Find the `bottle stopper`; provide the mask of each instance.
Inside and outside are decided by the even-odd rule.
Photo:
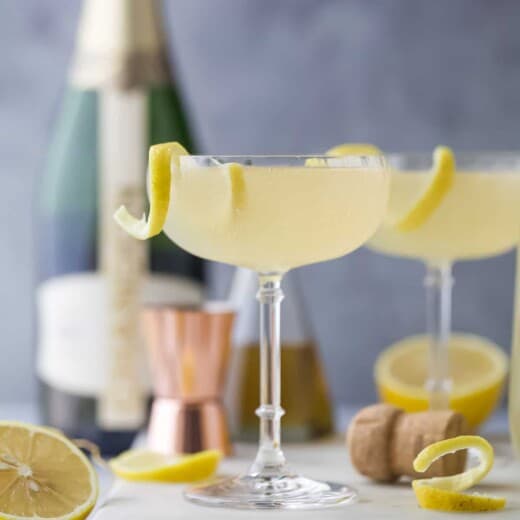
[[[446,476],[455,474],[464,470],[466,461],[466,451],[462,450],[435,461],[425,473],[416,473],[413,468],[413,462],[418,453],[427,446],[438,441],[464,434],[468,431],[465,420],[461,414],[451,410],[408,413],[394,406],[386,404],[376,404],[362,409],[351,421],[347,434],[347,444],[353,466],[362,474],[376,481],[391,482],[402,476],[417,478]]]

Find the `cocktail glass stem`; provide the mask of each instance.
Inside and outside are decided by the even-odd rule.
[[[427,272],[425,280],[427,303],[427,330],[430,340],[427,388],[429,395],[429,407],[433,410],[449,409],[449,400],[451,388],[451,381],[449,367],[448,348],[451,331],[451,302],[453,281],[451,262],[447,261],[427,263]]]
[[[259,289],[257,295],[260,307],[260,405],[256,412],[260,420],[259,449],[255,460],[249,472],[250,476],[263,476],[270,477],[283,475],[286,463],[281,447],[281,418],[284,413],[281,403],[281,366],[280,343],[280,317],[281,303],[284,297],[281,287],[281,281],[282,275],[278,273],[260,273],[259,278]]]
[[[285,412],[281,406],[281,376],[280,327],[280,313],[283,294],[281,287],[281,273],[259,273],[259,289],[257,295],[260,305],[260,405],[256,412],[260,420],[260,437],[259,448],[254,462],[245,475],[221,479],[189,489],[184,494],[191,501],[204,505],[254,509],[274,509],[317,508],[355,501],[357,494],[354,490],[345,485],[333,482],[314,480],[288,471],[285,458],[281,448],[281,418]]]

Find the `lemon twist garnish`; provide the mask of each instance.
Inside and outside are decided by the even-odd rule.
[[[136,481],[175,482],[194,482],[214,476],[223,453],[217,450],[208,450],[188,455],[172,456],[145,450],[130,450],[111,460],[110,467],[117,476],[125,480]]]
[[[128,233],[137,239],[144,240],[153,237],[161,232],[168,214],[170,195],[171,174],[170,170],[172,163],[179,169],[179,157],[188,153],[178,142],[171,142],[154,145],[150,147],[149,156],[150,180],[150,209],[148,219],[143,215],[142,219],[137,219],[129,213],[125,206],[121,206],[114,215],[115,221]]]
[[[400,232],[410,232],[422,226],[430,217],[439,206],[451,188],[453,184],[455,176],[455,158],[453,152],[449,147],[443,146],[439,146],[434,150],[433,159],[432,178],[426,189],[416,201],[408,212],[398,220],[395,226]]]
[[[380,149],[373,145],[364,143],[345,143],[329,149],[326,153],[327,156],[338,157],[349,155],[358,155],[362,156],[375,155],[381,155],[382,153]],[[305,166],[310,167],[318,167],[327,166],[326,159],[313,157],[306,159]]]
[[[235,163],[226,163],[221,166],[226,167],[230,185],[231,201],[231,207],[234,209],[242,209],[245,204],[246,189],[242,165]]]
[[[330,149],[325,154],[331,156],[358,155],[366,156],[371,155],[382,155],[381,150],[377,147],[371,144],[363,143],[346,143],[334,147]]]
[[[326,159],[315,157],[310,157],[305,160],[305,166],[308,167],[323,167],[327,166]]]
[[[494,457],[493,448],[484,438],[477,436],[460,436],[431,444],[423,449],[416,457],[413,464],[416,471],[423,472],[427,470],[431,464],[444,455],[464,449],[472,448],[478,451],[480,461],[478,465],[463,472],[452,476],[412,480],[412,486],[419,504],[422,508],[446,511],[465,511],[470,512],[496,510],[504,508],[506,502],[504,498],[481,495],[477,495],[461,493],[481,481],[489,472],[493,465]]]

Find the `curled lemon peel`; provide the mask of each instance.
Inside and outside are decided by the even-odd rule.
[[[346,143],[334,147],[330,149],[325,154],[334,157],[346,155],[361,155],[365,156],[372,155],[383,155],[380,149],[374,145],[366,143]]]
[[[425,448],[418,454],[413,463],[414,469],[418,472],[425,472],[433,462],[445,455],[464,449],[475,449],[479,456],[479,464],[458,474],[450,476],[419,479],[412,481],[412,486],[419,504],[423,508],[447,511],[478,511],[495,510],[503,508],[506,502],[505,498],[461,493],[481,481],[489,472],[493,466],[494,456],[493,448],[484,438],[477,436],[460,436],[431,444]]]
[[[114,219],[128,234],[140,240],[145,240],[154,236],[161,232],[168,214],[170,198],[171,172],[171,166],[179,170],[179,157],[189,153],[178,142],[171,142],[154,145],[150,147],[149,156],[150,178],[150,209],[148,218],[144,215],[140,220],[130,214],[125,206],[121,206],[114,214]]]
[[[245,194],[246,190],[243,169],[242,165],[237,163],[226,163],[221,166],[226,168],[230,185],[231,201],[231,207],[235,209],[242,209],[245,204]]]
[[[381,149],[371,144],[365,143],[344,143],[331,148],[327,150],[326,155],[332,157],[339,157],[349,155],[369,156],[370,155],[382,155]],[[313,157],[306,159],[305,166],[310,167],[318,167],[327,166],[326,159],[322,158]]]
[[[453,152],[449,147],[443,146],[437,146],[433,153],[433,165],[431,175],[431,180],[426,188],[405,215],[400,218],[395,224],[398,231],[403,232],[408,232],[416,230],[424,224],[432,215],[442,202],[454,183],[455,173],[455,157]]]
[[[322,158],[314,157],[310,157],[305,160],[305,166],[308,167],[324,167],[328,164],[326,164],[326,159]]]

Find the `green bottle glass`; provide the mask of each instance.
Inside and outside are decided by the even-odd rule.
[[[112,214],[122,203],[137,213],[146,210],[145,180],[148,149],[151,144],[177,140],[192,152],[194,146],[178,91],[172,82],[165,45],[160,6],[156,0],[85,0],[78,29],[76,51],[61,112],[56,123],[38,193],[37,215],[38,233],[38,284],[37,293],[38,337],[37,373],[39,378],[42,420],[72,436],[91,439],[99,445],[104,453],[117,453],[129,447],[136,432],[145,423],[149,391],[139,320],[140,307],[144,303],[173,302],[191,304],[201,301],[203,286],[203,262],[174,245],[162,235],[144,243],[128,237],[113,221]]]

